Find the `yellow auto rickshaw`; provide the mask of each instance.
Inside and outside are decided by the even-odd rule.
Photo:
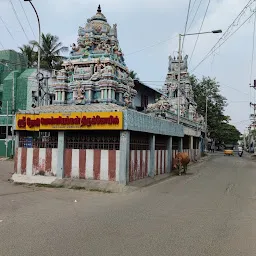
[[[225,145],[224,154],[225,155],[232,156],[230,155],[234,156],[234,154],[233,145],[227,145],[226,147]]]

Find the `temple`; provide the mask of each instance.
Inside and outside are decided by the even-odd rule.
[[[45,176],[43,181],[51,183],[63,178],[95,180],[99,180],[124,184],[149,177],[170,173],[173,169],[172,162],[178,151],[187,153],[192,161],[197,161],[201,156],[203,142],[201,136],[204,127],[203,118],[197,115],[195,103],[187,69],[187,56],[181,61],[180,110],[180,118],[178,123],[177,107],[178,69],[179,61],[169,56],[169,67],[165,84],[162,91],[151,88],[138,81],[131,78],[118,42],[116,25],[109,25],[99,6],[96,14],[91,18],[87,20],[85,27],[79,27],[77,44],[73,43],[69,58],[63,61],[62,70],[54,70],[51,82],[55,98],[53,104],[27,109],[19,110],[16,115],[15,140],[15,163],[13,179],[17,182],[27,176],[32,180],[36,180],[36,175]]]
[[[59,71],[54,71],[53,77],[57,80],[54,85],[55,91],[55,104],[75,104],[80,105],[105,102],[108,103],[115,103],[121,105],[128,105],[136,94],[136,90],[134,90],[134,84],[133,80],[129,75],[129,71],[125,64],[123,54],[118,42],[117,33],[117,25],[115,24],[111,27],[108,23],[106,18],[101,11],[101,7],[99,5],[97,12],[92,18],[88,19],[85,27],[79,27],[77,44],[73,43],[69,59],[63,62],[63,68]]]

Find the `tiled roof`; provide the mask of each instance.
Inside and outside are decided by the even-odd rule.
[[[26,110],[21,110],[18,112],[23,113],[34,113],[58,113],[77,112],[112,112],[121,111],[127,108],[111,103],[107,104],[103,103],[93,103],[95,104],[77,105],[53,105],[43,106]]]

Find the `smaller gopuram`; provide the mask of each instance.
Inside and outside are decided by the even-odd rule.
[[[172,115],[173,114],[177,116],[178,112],[178,82],[179,62],[179,58],[169,56],[169,60],[168,71],[166,78],[165,83],[162,89],[165,96],[162,96],[159,101],[154,104],[149,105],[147,111],[153,113],[165,112],[164,116],[168,118],[168,113]],[[194,100],[194,95],[192,87],[190,82],[187,63],[188,55],[186,55],[183,60],[181,56],[180,65],[180,84],[179,88],[180,92],[180,117],[203,125],[205,119],[197,113],[197,105]]]
[[[68,59],[64,61],[62,70],[54,71],[53,77],[57,80],[54,85],[55,91],[55,104],[70,104],[83,105],[93,103],[114,103],[120,105],[128,105],[132,102],[132,98],[136,95],[136,90],[134,90],[134,84],[133,80],[129,75],[129,71],[124,61],[124,57],[117,38],[117,25],[109,26],[106,17],[102,14],[100,4],[97,11],[94,16],[87,20],[85,27],[79,27],[77,44],[71,44],[72,50]]]

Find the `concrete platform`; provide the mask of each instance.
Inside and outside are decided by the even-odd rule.
[[[174,170],[172,173],[163,174],[152,177],[149,177],[131,182],[127,185],[119,184],[118,182],[110,181],[89,180],[79,179],[66,179],[68,178],[60,179],[55,178],[57,177],[47,176],[42,176],[38,175],[34,176],[29,176],[18,174],[12,174],[12,182],[20,184],[31,184],[36,186],[41,185],[45,185],[50,187],[63,188],[75,189],[80,190],[97,191],[107,193],[128,193],[139,190],[143,188],[160,182],[167,179],[174,177],[179,177]],[[208,155],[195,162],[192,162],[188,165],[194,168],[199,167],[200,163],[208,160],[210,156]]]
[[[57,178],[55,177],[49,176],[51,177],[37,175],[33,176],[29,176],[18,174],[13,174],[12,177],[12,181],[15,183],[35,184],[47,184],[49,185],[53,183]]]

